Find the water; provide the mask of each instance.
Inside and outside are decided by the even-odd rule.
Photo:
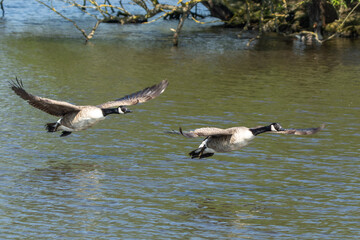
[[[16,8],[17,1],[5,2],[6,18],[0,21],[0,95],[2,106],[0,113],[1,128],[0,133],[0,239],[248,239],[357,239],[359,235],[359,123],[360,113],[359,108],[360,42],[341,39],[329,42],[321,47],[306,47],[296,42],[272,36],[246,47],[249,38],[237,39],[235,29],[213,29],[188,23],[180,40],[180,48],[172,49],[168,23],[149,25],[125,26],[103,25],[91,44],[85,45],[79,34],[72,26],[30,1],[24,7],[37,8],[42,17],[36,14],[22,15],[23,8]],[[83,105],[100,103],[123,96],[165,79],[170,81],[169,87],[160,97],[145,104],[130,107],[134,112],[125,116],[112,116],[90,129],[60,139],[57,134],[45,133],[43,125],[57,119],[28,105],[8,88],[8,81],[16,76],[21,77],[27,90],[34,94]],[[325,122],[326,128],[317,135],[309,136],[260,135],[248,146],[239,151],[219,154],[204,160],[189,159],[187,153],[196,148],[201,141],[162,133],[181,126],[186,130],[207,126],[225,127],[238,126],[252,127],[277,121],[285,127],[314,127]],[[58,25],[58,32],[50,28]]]

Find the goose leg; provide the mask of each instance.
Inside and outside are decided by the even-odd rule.
[[[204,152],[207,147],[204,145],[201,149],[199,154],[199,158],[202,158],[202,156]]]

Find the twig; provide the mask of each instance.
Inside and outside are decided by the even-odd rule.
[[[90,8],[96,9],[93,7],[86,7],[85,5],[81,5],[75,2],[69,4],[72,6],[74,6],[78,8],[83,12],[88,15],[95,18],[95,19],[99,21],[98,17],[95,15],[90,13],[85,9]]]
[[[115,11],[113,5],[111,4],[109,0],[105,0],[104,2],[105,3],[103,4],[108,3],[110,8],[113,14]]]
[[[113,11],[113,9],[117,9],[117,10],[125,12],[125,9],[112,5],[101,4],[97,6],[87,6],[79,4],[74,1],[73,2],[69,2],[70,5],[78,8],[84,12],[85,13],[93,17],[97,18],[94,14],[90,14],[86,9],[93,9],[97,10],[99,6],[99,8],[105,8],[110,7]]]
[[[102,10],[98,3],[94,0],[89,0],[90,3],[95,6],[95,9],[105,18],[107,14],[107,16],[111,16],[107,11],[105,7],[105,10]]]
[[[131,15],[130,12],[126,11],[124,6],[123,5],[122,1],[120,0],[119,3],[122,9],[124,9],[124,11],[123,12],[128,15]]]

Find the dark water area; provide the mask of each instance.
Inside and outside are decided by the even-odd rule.
[[[91,44],[85,44],[80,34],[74,27],[34,1],[5,1],[6,16],[0,22],[0,99],[2,106],[0,113],[0,239],[290,239],[357,239],[360,234],[359,196],[360,104],[360,40],[336,39],[321,46],[306,46],[294,40],[272,35],[247,45],[252,34],[238,37],[238,30],[200,25],[188,20],[181,35],[179,49],[172,48],[171,30],[177,23],[164,21],[146,25],[101,25]],[[147,103],[130,107],[133,113],[122,116],[112,116],[87,130],[62,138],[55,134],[45,132],[43,125],[58,119],[30,106],[11,91],[8,82],[16,76],[22,78],[26,89],[36,95],[70,102],[79,105],[98,104],[121,97],[168,78],[169,88],[159,97]],[[238,151],[217,154],[207,159],[190,159],[187,154],[201,143],[201,139],[191,139],[163,133],[180,126],[185,130],[208,126],[224,128],[235,126],[253,127],[279,121],[284,127],[306,128],[326,123],[326,128],[316,135],[300,136],[261,134],[248,146]],[[84,27],[92,27],[88,17],[67,8],[68,14]]]

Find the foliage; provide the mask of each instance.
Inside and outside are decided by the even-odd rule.
[[[346,0],[330,0],[331,4],[337,7],[340,6],[347,7],[347,5],[348,5]],[[352,0],[348,2],[352,3],[355,2],[353,1],[355,0]]]
[[[260,34],[265,31],[274,31],[282,33],[286,35],[294,35],[300,33],[306,33],[315,36],[315,41],[322,42],[328,40],[339,34],[344,36],[355,37],[360,36],[360,13],[355,11],[360,4],[360,0],[306,0],[302,1],[290,0],[246,0],[242,1],[228,0],[218,0],[223,2],[235,13],[233,17],[227,24],[234,26],[241,27],[246,30],[251,29],[258,30]],[[323,39],[322,35],[326,35],[329,37]],[[350,14],[353,17],[349,18]]]

